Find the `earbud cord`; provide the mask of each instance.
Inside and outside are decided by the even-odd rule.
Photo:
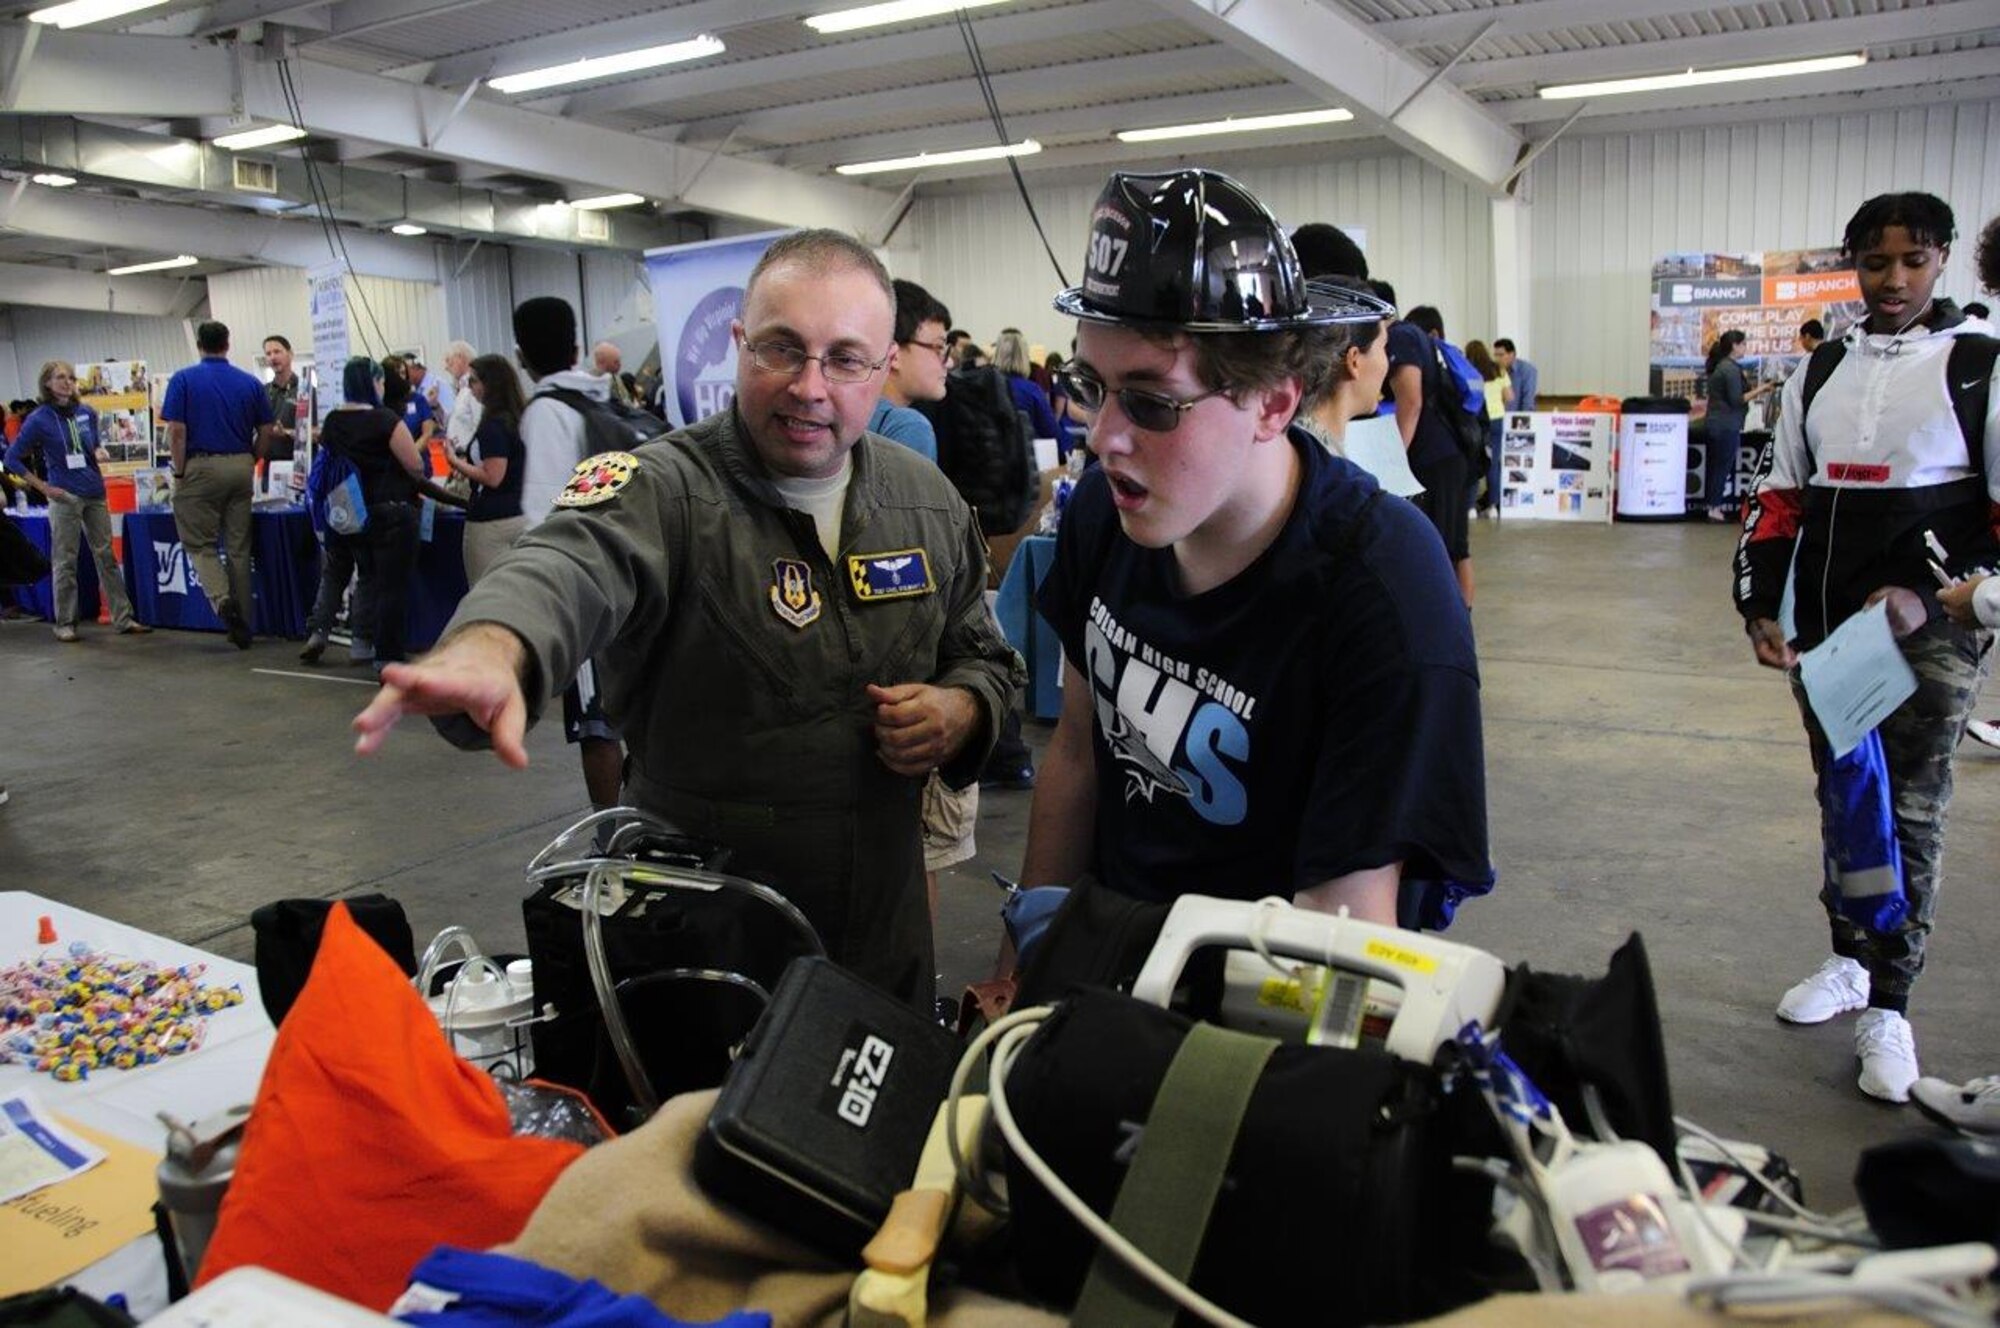
[[[1901,328],[1891,334],[1887,352],[1890,356],[1898,353],[1900,346],[1900,338],[1917,322],[1930,312],[1934,303],[1934,298],[1927,298],[1926,303]]]

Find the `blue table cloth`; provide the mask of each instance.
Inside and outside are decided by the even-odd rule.
[[[258,634],[302,638],[319,583],[320,549],[304,507],[257,508],[252,521],[253,629]],[[221,632],[224,628],[211,609],[182,547],[170,508],[145,508],[125,515],[125,573],[139,620],[154,626]],[[412,651],[433,645],[467,588],[463,564],[463,517],[455,511],[441,510],[435,516],[431,540],[421,545],[409,599],[406,640]]]
[[[154,506],[124,514],[124,571],[138,620],[156,627],[222,632],[224,627],[212,610],[179,537],[172,511]],[[252,520],[252,629],[259,635],[300,637],[318,585],[318,550],[305,509],[289,506],[254,510]]]
[[[1055,630],[1033,606],[1034,595],[1054,561],[1056,542],[1053,537],[1031,536],[1019,542],[998,593],[996,612],[1002,631],[1026,662],[1028,670],[1027,712],[1040,719],[1055,719],[1062,705],[1060,682],[1062,646]]]
[[[79,565],[78,590],[78,621],[95,622],[99,614],[100,598],[95,562],[90,554],[87,541],[79,539],[77,554]],[[51,576],[31,585],[0,588],[0,602],[21,606],[43,619],[54,621],[53,581]],[[6,516],[24,531],[46,557],[52,553],[52,532],[46,509],[36,508],[24,512],[8,508]]]

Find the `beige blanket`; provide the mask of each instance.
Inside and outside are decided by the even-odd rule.
[[[692,1148],[717,1096],[711,1091],[674,1098],[644,1128],[592,1149],[564,1172],[515,1242],[499,1251],[604,1284],[620,1293],[643,1295],[676,1317],[700,1321],[745,1308],[769,1311],[777,1328],[835,1328],[843,1322],[853,1272],[766,1228],[715,1205],[694,1183],[691,1173]],[[1726,1320],[1687,1307],[1672,1296],[1505,1296],[1429,1322],[1437,1328],[1660,1328],[1783,1320],[1770,1318]],[[967,1290],[940,1290],[932,1301],[930,1320],[944,1328],[1058,1325],[1061,1317]],[[1913,1322],[1894,1315],[1819,1313],[1810,1321],[1854,1328]]]

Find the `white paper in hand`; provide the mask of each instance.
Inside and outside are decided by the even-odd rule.
[[[1407,498],[1423,491],[1423,485],[1418,482],[1409,466],[1405,447],[1393,416],[1383,415],[1350,422],[1340,445],[1335,450],[1357,466],[1371,474],[1386,492]]]
[[[1799,657],[1800,677],[1835,758],[1845,755],[1916,690],[1917,679],[1898,647],[1888,622],[1886,600],[1851,616],[1819,646]]]

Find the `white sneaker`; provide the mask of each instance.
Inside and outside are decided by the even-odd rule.
[[[1983,745],[1994,748],[2000,748],[2000,722],[1976,719],[1967,722],[1966,734]]]
[[[1920,1078],[1911,1089],[1911,1096],[1919,1108],[1936,1120],[1969,1132],[1982,1133],[2000,1133],[2000,1075],[1974,1079],[1961,1086],[1933,1077]]]
[[[1872,1008],[1864,1011],[1857,1023],[1855,1035],[1856,1054],[1862,1064],[1858,1084],[1864,1093],[1882,1100],[1897,1103],[1908,1102],[1912,1087],[1919,1077],[1912,1031],[1906,1017],[1893,1011]]]
[[[1870,992],[1870,980],[1866,970],[1858,961],[1835,955],[1828,958],[1815,973],[1787,990],[1779,1002],[1776,1013],[1780,1019],[1797,1024],[1819,1024],[1841,1013],[1866,1007]]]

